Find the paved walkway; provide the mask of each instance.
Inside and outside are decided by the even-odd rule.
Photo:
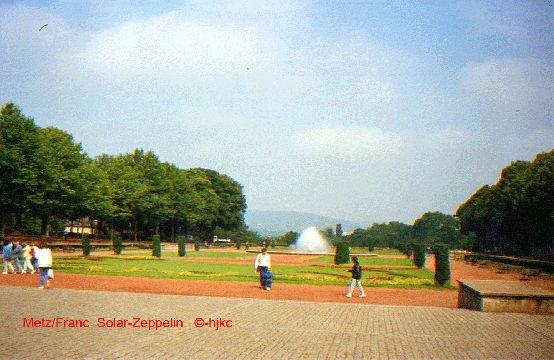
[[[432,359],[554,359],[554,317],[522,314],[484,313],[462,309],[309,302],[124,293],[61,289],[40,290],[35,288],[15,286],[0,286],[2,301],[0,305],[0,359],[73,358],[278,358],[289,359],[303,358]],[[164,319],[169,327],[155,329],[156,322],[162,327]],[[43,327],[31,326],[31,318],[34,325],[57,325],[57,327]],[[194,323],[207,324],[198,328]],[[89,327],[70,327],[78,325]]]

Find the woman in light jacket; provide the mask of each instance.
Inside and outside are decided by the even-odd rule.
[[[38,249],[35,249],[34,257],[35,257],[37,262],[37,266],[39,270],[40,280],[40,284],[39,288],[41,289],[49,287],[49,278],[51,278],[50,274],[49,274],[52,270],[52,254],[50,248],[45,244],[41,244]]]
[[[260,273],[260,286],[266,290],[270,290],[270,286],[266,286],[266,281],[265,274],[269,271],[271,271],[271,267],[270,258],[269,254],[267,254],[267,250],[265,247],[261,249],[261,253],[257,255],[254,266],[255,270]]]
[[[31,246],[28,246],[30,245],[24,243],[23,246],[22,250],[23,268],[22,273],[26,272],[27,270],[30,274],[34,274],[35,270],[31,263]]]

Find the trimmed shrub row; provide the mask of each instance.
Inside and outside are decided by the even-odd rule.
[[[152,239],[152,255],[156,257],[161,258],[161,247],[160,236],[158,235],[154,235]]]
[[[181,257],[186,255],[186,236],[178,236],[178,255],[181,256]]]
[[[346,241],[339,241],[336,245],[335,255],[334,262],[337,265],[350,263],[349,243]]]
[[[433,250],[435,257],[435,282],[442,286],[450,280],[451,276],[450,264],[449,253],[449,249],[447,244],[433,244]]]
[[[413,245],[413,259],[414,263],[417,267],[421,269],[425,265],[426,255],[426,244],[416,243],[414,244]]]

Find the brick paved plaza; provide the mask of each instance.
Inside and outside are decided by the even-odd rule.
[[[0,338],[0,359],[56,358],[291,358],[444,359],[517,359],[552,359],[554,355],[554,332],[552,316],[502,313],[485,313],[462,309],[329,303],[122,293],[60,289],[39,290],[35,288],[14,286],[0,286],[2,296]],[[156,319],[178,327],[147,329],[148,325],[155,326]],[[36,323],[47,325],[52,319],[57,328],[31,327],[30,318]],[[195,327],[196,318],[202,318],[207,325]],[[127,320],[126,327],[108,327],[114,321],[121,326]],[[80,324],[85,327],[68,327]],[[135,322],[138,317],[143,323]]]

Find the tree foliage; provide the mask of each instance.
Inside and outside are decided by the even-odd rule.
[[[364,247],[373,248],[378,247],[387,248],[394,248],[398,249],[401,244],[406,244],[413,241],[413,230],[412,226],[397,222],[391,222],[387,223],[375,223],[366,229],[356,229],[349,235],[345,236],[345,240],[349,242],[352,247]]]
[[[500,178],[496,184],[491,186],[487,185],[482,187],[457,209],[462,234],[473,235],[476,239],[474,250],[491,252],[506,255],[529,256],[546,256],[554,253],[554,189],[553,183],[554,159],[554,149],[546,153],[538,154],[532,162],[519,161],[513,162],[502,170]]]
[[[460,233],[460,227],[459,222],[454,216],[444,214],[440,212],[427,212],[414,222],[413,229],[414,239],[419,242],[424,243],[430,246],[436,243],[443,243],[447,244],[453,248],[464,248],[467,243],[467,238]]]
[[[22,212],[28,208],[29,203],[40,198],[39,187],[35,176],[39,171],[36,153],[39,143],[38,128],[34,123],[34,119],[23,116],[20,109],[12,103],[6,103],[0,111],[0,223],[3,235],[5,224],[10,216]]]
[[[299,233],[293,231],[289,231],[280,237],[280,242],[286,244],[286,246],[290,246],[290,245],[295,243],[299,236]]]
[[[18,228],[22,218],[34,217],[41,220],[41,234],[49,235],[51,219],[70,220],[86,217],[97,220],[98,228],[125,233],[134,240],[150,238],[154,234],[162,234],[164,238],[175,239],[176,234],[193,234],[204,241],[210,241],[216,227],[231,231],[245,228],[244,219],[246,204],[241,185],[226,175],[207,169],[179,169],[174,164],[162,163],[153,152],[136,149],[131,153],[115,155],[102,154],[91,160],[83,151],[80,144],[76,144],[70,134],[52,127],[41,128],[35,125],[33,119],[23,116],[20,110],[12,103],[6,103],[0,111],[0,226],[3,232],[8,222],[12,228]]]

